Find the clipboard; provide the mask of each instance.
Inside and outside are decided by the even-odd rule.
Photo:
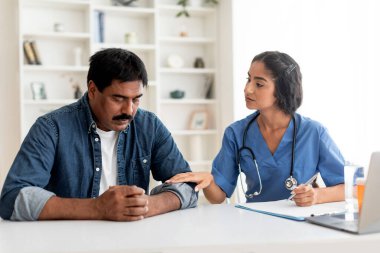
[[[305,221],[305,218],[312,216],[317,216],[326,214],[343,213],[345,212],[345,205],[344,201],[340,202],[333,202],[321,204],[318,204],[306,207],[302,207],[296,206],[295,202],[290,200],[285,199],[283,200],[274,201],[266,202],[244,203],[235,205],[235,207],[250,211],[287,219],[298,221]]]

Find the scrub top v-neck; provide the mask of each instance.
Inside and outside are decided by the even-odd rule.
[[[344,176],[343,172],[344,160],[338,148],[329,135],[326,128],[319,123],[295,113],[296,126],[297,124],[294,168],[293,175],[300,184],[305,182],[317,172],[320,172],[326,186],[330,186],[340,184],[344,182]],[[256,156],[263,187],[261,194],[247,200],[248,202],[269,201],[284,199],[290,197],[290,191],[285,188],[284,182],[289,177],[290,173],[292,150],[293,131],[294,125],[291,120],[276,150],[272,155],[260,131],[256,121],[250,127],[246,135],[245,145],[251,148]],[[248,122],[258,113],[256,112],[247,117],[232,124],[225,131],[221,150],[213,161],[212,172],[215,182],[226,193],[227,197],[231,196],[236,186],[238,175],[237,155],[240,147],[242,147],[244,130]],[[259,179],[252,158],[246,150],[241,153],[241,168],[246,177],[247,189],[247,195],[259,190]]]

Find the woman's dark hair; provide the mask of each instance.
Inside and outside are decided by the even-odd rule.
[[[91,80],[93,81],[100,92],[102,92],[106,87],[110,86],[113,80],[118,80],[124,82],[141,80],[144,87],[147,86],[148,79],[146,69],[144,64],[140,58],[135,54],[129,51],[123,49],[115,48],[110,48],[99,51],[90,57],[90,65],[88,74],[87,79],[87,84]]]
[[[303,95],[302,86],[302,75],[300,71],[300,68],[296,61],[287,54],[276,51],[267,51],[257,55],[253,58],[252,62],[261,62],[265,65],[266,69],[270,71],[273,78],[275,82],[275,96],[277,105],[281,110],[287,114],[293,115],[295,111],[299,108],[302,102]]]

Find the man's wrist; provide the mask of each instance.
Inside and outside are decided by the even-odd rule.
[[[91,199],[90,200],[90,206],[93,211],[93,215],[94,215],[93,219],[98,220],[103,220],[104,216],[104,213],[101,207],[102,206],[101,202],[99,198],[93,198]]]
[[[181,202],[178,196],[174,193],[170,191],[166,191],[155,195],[147,196],[148,200],[148,211],[146,215],[143,217],[149,217],[176,210],[180,209],[181,205]]]

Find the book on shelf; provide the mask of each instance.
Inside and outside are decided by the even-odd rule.
[[[41,63],[42,65],[40,56],[37,46],[36,41],[32,40],[30,41],[29,41],[32,51],[34,55],[35,59],[37,65],[41,65]]]
[[[94,11],[94,38],[95,42],[99,43],[103,43],[104,41],[104,12],[98,11]]]
[[[36,60],[30,43],[29,41],[24,41],[23,44],[24,54],[28,64],[32,64],[30,65],[36,64]]]
[[[33,65],[41,65],[40,55],[39,54],[36,43],[34,40],[30,41],[29,40],[25,40],[23,43],[24,54],[28,64]]]

